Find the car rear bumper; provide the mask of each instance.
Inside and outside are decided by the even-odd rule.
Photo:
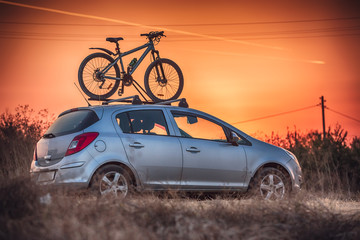
[[[61,180],[61,175],[64,175],[64,172],[54,171],[42,171],[38,172],[31,172],[30,175],[32,180],[38,184],[43,186],[45,187],[49,187],[53,188],[54,187],[58,188],[75,189],[73,190],[81,189],[85,189],[88,187],[89,183],[88,181],[82,181],[79,179],[73,179],[69,181],[65,181]],[[47,177],[51,175],[55,175],[53,179]]]
[[[76,156],[76,154],[70,157],[66,157],[58,163],[51,166],[44,167],[40,166],[37,162],[33,162],[31,167],[30,174],[33,181],[40,185],[47,186],[59,186],[67,188],[79,189],[88,187],[91,180],[92,175],[97,167],[97,162],[93,161],[91,156],[85,151],[80,155]],[[79,159],[87,159],[87,161],[77,160]]]

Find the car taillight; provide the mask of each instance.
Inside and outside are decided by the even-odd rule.
[[[88,132],[90,133],[85,133],[77,136],[75,137],[74,138],[70,144],[65,155],[66,156],[76,153],[80,151],[86,147],[92,142],[96,139],[99,134],[98,132]]]

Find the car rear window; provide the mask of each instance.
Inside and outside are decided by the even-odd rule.
[[[94,112],[90,110],[81,110],[77,111],[74,111],[60,116],[50,127],[46,132],[44,136],[45,137],[55,137],[73,133],[80,131],[90,126],[99,120],[99,119],[95,112]]]

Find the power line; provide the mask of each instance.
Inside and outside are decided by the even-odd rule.
[[[110,22],[119,24],[123,24],[135,27],[143,28],[148,29],[154,29],[154,26],[147,25],[139,23],[128,21],[99,16],[88,14],[81,13],[62,10],[49,8],[26,4],[15,2],[6,1],[0,0],[0,3],[31,9],[48,12],[65,15],[70,16],[90,19]],[[162,31],[177,33],[185,35],[194,36],[200,37],[208,39],[214,39],[234,43],[255,47],[267,48],[277,50],[284,50],[278,47],[265,45],[263,44],[244,41],[239,40],[235,40],[224,38],[213,36],[201,34],[194,32],[187,31],[170,28],[163,27],[159,27],[158,30],[164,30]]]
[[[7,1],[0,0],[0,3],[31,9],[59,14],[77,17],[90,19],[110,22],[118,24],[122,24],[134,27],[137,27],[149,29],[153,29],[154,26],[147,25],[139,23],[122,20],[105,17],[88,14],[81,13],[62,10],[32,5],[15,2]],[[230,39],[222,37],[218,37],[210,35],[201,34],[199,33],[181,30],[161,26],[163,27],[157,27],[157,29],[180,34],[185,35],[199,37],[207,39],[211,39],[240,44],[254,47],[258,47],[271,49],[278,50],[283,50],[283,48],[257,43],[234,39]],[[357,15],[356,17],[337,18],[315,19],[299,20],[295,20],[281,21],[281,23],[300,22],[309,22],[328,21],[332,21],[351,20],[360,19]],[[259,24],[263,22],[251,22],[251,24]],[[275,22],[265,22],[268,23],[277,23]],[[224,24],[230,24],[229,22]]]
[[[4,24],[21,25],[29,25],[48,26],[79,26],[84,27],[82,26],[97,27],[107,27],[107,26],[111,27],[115,26],[132,27],[134,26],[131,26],[123,24],[90,24],[72,23],[58,23],[32,22],[20,22],[4,21],[0,21],[0,24]]]
[[[9,36],[9,35],[22,36],[37,36],[56,37],[71,37],[69,38],[78,37],[84,37],[88,38],[93,37],[100,38],[104,38],[106,37],[102,34],[90,34],[72,33],[57,33],[51,32],[53,33],[43,32],[35,32],[31,31],[26,32],[22,31],[21,32],[17,31],[0,31],[0,35]]]
[[[102,42],[105,40],[101,39],[76,39],[70,38],[72,39],[60,38],[55,38],[37,37],[28,37],[24,36],[18,37],[4,36],[0,36],[0,39],[5,39],[22,40],[28,40],[45,41],[59,41],[74,42],[78,42],[99,41],[99,42],[102,41]]]
[[[248,37],[232,38],[235,40],[267,40],[286,39],[297,39],[316,38],[321,38],[340,37],[356,37],[360,35],[360,33],[349,33],[345,34],[330,34],[320,35],[300,36],[285,36],[265,37]],[[217,40],[209,39],[204,39],[194,38],[192,39],[167,39],[167,42],[181,42],[202,41],[215,41]]]
[[[260,120],[270,118],[275,117],[292,113],[300,111],[302,111],[319,106],[319,104],[318,104],[310,106],[306,107],[305,107],[298,109],[292,110],[285,112],[269,115],[252,119],[247,120],[243,121],[241,121],[233,123],[231,124],[240,124],[248,122]]]
[[[240,124],[255,121],[261,120],[265,119],[279,116],[289,114],[296,112],[302,111],[316,107],[320,106],[321,104],[322,103],[318,104],[302,108],[288,111],[286,112],[279,113],[265,116],[251,119],[237,122],[231,124]],[[360,120],[348,115],[332,109],[326,106],[324,108],[330,111],[357,122],[360,123]]]
[[[325,108],[330,111],[340,115],[347,118],[355,121],[359,123],[360,123],[360,120],[355,118],[348,115],[334,110],[327,107]]]
[[[314,38],[320,38],[339,37],[350,37],[359,36],[360,34],[360,33],[345,33],[343,34],[329,34],[317,35],[299,36],[284,36],[266,37],[262,37],[244,38],[236,38],[234,39],[249,40],[262,40],[281,39],[295,39]]]
[[[353,17],[344,17],[334,18],[312,19],[291,20],[277,21],[267,21],[245,22],[241,22],[219,23],[206,23],[184,24],[152,24],[152,26],[161,26],[172,27],[180,26],[188,27],[186,26],[192,27],[215,26],[223,26],[246,25],[251,25],[274,24],[279,24],[300,23],[317,22],[340,21],[359,20],[360,17],[355,16]],[[12,24],[35,25],[47,25],[70,26],[89,26],[93,27],[116,26],[130,26],[125,24],[92,24],[70,23],[52,23],[30,22],[26,22],[4,21],[0,21],[0,24]]]
[[[224,33],[206,33],[204,34],[211,35],[221,37],[232,37],[230,36],[239,37],[259,36],[278,35],[285,35],[302,34],[323,33],[344,32],[360,31],[360,25],[353,25],[351,26],[338,27],[324,28],[319,28],[299,29],[293,30],[277,31],[255,32],[246,32]],[[27,32],[6,31],[6,32],[23,33],[34,33],[33,31],[29,32],[28,32]],[[170,36],[175,37],[183,36],[184,35],[177,34],[173,34]],[[133,34],[129,36],[139,36],[137,35],[133,35]],[[54,33],[49,33],[52,34]]]
[[[276,31],[256,32],[243,32],[231,33],[211,34],[214,35],[218,35],[230,37],[233,36],[239,36],[237,37],[244,36],[257,36],[278,35],[285,35],[302,34],[323,33],[343,32],[354,31],[359,31],[360,29],[360,25],[354,25],[350,26],[339,27],[325,28],[316,28],[298,29],[294,30]],[[180,36],[178,35],[171,35],[174,36]]]
[[[211,35],[226,37],[233,37],[233,39],[249,40],[268,39],[272,39],[295,38],[305,38],[328,37],[354,36],[355,36],[360,34],[359,29],[360,31],[360,25],[355,25],[353,26],[340,27],[326,28],[320,28],[302,29],[294,30],[278,31],[256,32],[231,33],[213,34]],[[197,38],[187,39],[185,37],[184,41],[194,41],[201,40]],[[179,37],[179,35],[172,35],[172,37]]]
[[[65,41],[72,41],[76,42],[81,41],[103,41],[103,37],[93,37],[84,39],[64,38],[55,38],[37,37],[33,37],[19,36],[15,37],[3,36],[0,35],[0,39],[18,39],[18,40],[22,39],[27,40],[44,40]],[[266,40],[287,39],[299,39],[314,38],[347,37],[359,37],[360,33],[355,33],[357,34],[347,34],[325,35],[309,36],[295,37],[297,36],[291,37],[278,37],[258,38],[239,38],[242,40]],[[186,42],[205,41],[218,41],[220,40],[206,39],[167,39],[166,42]],[[132,40],[129,38],[127,38],[127,40]]]
[[[303,30],[285,31],[265,32],[243,33],[214,34],[214,36],[222,37],[233,36],[235,40],[249,40],[270,39],[309,38],[332,37],[355,36],[360,35],[360,32],[339,33],[336,32],[351,31],[360,31],[360,26],[349,26],[351,27],[339,28],[323,28]],[[10,36],[14,37],[15,34],[19,39],[26,39],[26,37],[39,37],[42,35],[46,35],[45,39],[48,38],[61,37],[56,40],[65,40],[70,41],[74,37],[82,37],[87,39],[92,38],[102,38],[103,35],[86,34],[82,34],[60,33],[31,32],[17,31],[0,31],[0,38],[7,38]],[[170,41],[204,41],[205,39],[193,38],[185,38],[179,39],[180,35],[171,35],[173,39],[167,39]],[[334,34],[307,35],[293,36],[280,36],[287,34],[310,34],[327,33],[325,32],[331,33],[332,31]],[[135,38],[135,35],[129,35],[130,38]],[[67,37],[72,38],[70,39],[63,39],[63,37]],[[276,35],[274,36],[265,37],[269,35]],[[207,40],[216,40],[214,39],[206,39]],[[236,35],[241,37],[234,36]]]
[[[201,24],[184,24],[172,25],[175,26],[212,26],[216,25],[221,26],[242,25],[246,25],[275,24],[281,24],[298,23],[317,22],[335,21],[350,20],[356,20],[360,19],[360,17],[345,17],[343,18],[335,18],[315,19],[311,19],[295,20],[275,21],[265,21],[251,22],[247,22],[227,23],[215,23],[205,24],[207,23]]]

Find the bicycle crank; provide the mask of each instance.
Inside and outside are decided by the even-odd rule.
[[[125,74],[124,73],[123,82],[124,86],[131,86],[134,80],[132,76],[133,75]]]

